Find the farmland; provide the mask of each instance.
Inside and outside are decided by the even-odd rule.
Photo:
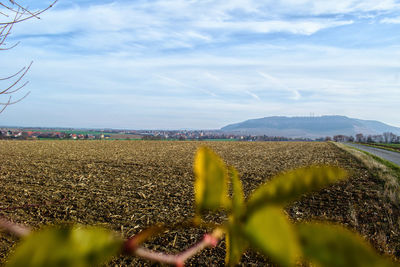
[[[71,222],[103,226],[114,230],[123,236],[128,237],[157,222],[171,223],[189,218],[194,215],[193,202],[193,157],[198,146],[207,145],[216,151],[227,163],[236,167],[241,175],[246,196],[258,186],[273,176],[283,171],[313,164],[329,164],[345,168],[350,174],[350,179],[302,199],[287,208],[287,212],[294,221],[316,219],[342,223],[362,234],[381,252],[400,258],[400,242],[399,211],[396,205],[383,195],[383,182],[365,168],[359,160],[330,143],[314,142],[248,142],[108,141],[0,141],[0,215],[35,228],[49,224]],[[150,248],[162,251],[177,252],[196,242],[205,230],[186,229],[181,231],[171,231],[165,235],[154,239],[147,244]],[[205,250],[188,263],[195,265],[222,265],[224,260],[224,241],[217,248]],[[14,237],[2,234],[0,238],[0,265],[17,241]],[[242,259],[243,265],[264,263],[269,261],[250,250]],[[113,261],[112,265],[145,265],[151,263],[137,258],[122,257]],[[224,217],[222,213],[211,220],[221,221]]]

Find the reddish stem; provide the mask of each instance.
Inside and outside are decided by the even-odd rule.
[[[2,229],[19,237],[23,237],[28,235],[30,233],[30,229],[24,226],[16,224],[5,219],[1,218],[0,219],[0,229]]]
[[[125,251],[129,254],[138,256],[142,258],[161,263],[174,265],[179,267],[184,266],[185,261],[192,257],[204,249],[208,247],[215,247],[218,243],[222,236],[221,231],[217,229],[211,234],[206,234],[202,240],[193,246],[186,250],[178,254],[174,255],[166,254],[158,252],[152,251],[148,249],[141,247],[136,247],[132,246],[129,251]]]

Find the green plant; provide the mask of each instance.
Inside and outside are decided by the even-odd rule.
[[[317,222],[301,223],[292,223],[283,210],[285,206],[307,193],[318,190],[332,183],[345,179],[347,175],[345,171],[337,167],[325,166],[306,167],[280,174],[254,191],[246,202],[238,173],[234,167],[226,166],[222,159],[209,148],[201,147],[196,154],[194,166],[195,179],[195,199],[196,217],[192,220],[171,226],[156,225],[127,240],[123,240],[110,231],[100,228],[75,225],[51,227],[32,233],[14,224],[0,220],[0,227],[20,235],[25,236],[8,262],[8,266],[93,266],[107,261],[121,253],[134,255],[158,262],[182,266],[186,260],[206,247],[215,246],[225,235],[226,241],[226,264],[233,266],[240,262],[242,254],[249,248],[255,249],[268,257],[277,264],[283,266],[292,266],[298,263],[309,262],[324,266],[392,266],[396,264],[374,252],[372,248],[356,234],[338,225],[326,224]],[[151,251],[143,247],[142,243],[152,237],[172,228],[193,226],[198,227],[213,227],[211,234],[206,234],[200,242],[178,255],[171,255]],[[227,220],[219,225],[205,221],[203,214],[225,210],[227,214]]]

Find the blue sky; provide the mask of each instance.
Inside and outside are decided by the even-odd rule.
[[[239,0],[227,1],[201,0],[77,1],[59,0],[56,6],[37,19],[16,25],[8,42],[21,41],[15,49],[0,52],[0,76],[7,76],[33,60],[34,64],[26,78],[30,83],[20,94],[31,92],[25,100],[6,109],[0,116],[0,125],[84,127],[95,128],[162,129],[214,129],[232,123],[252,118],[280,115],[289,116],[330,115],[336,114],[363,119],[374,119],[400,127],[400,1],[388,0],[345,0],[329,1],[287,0],[275,1]],[[21,1],[20,4],[34,8],[45,7],[46,1]]]

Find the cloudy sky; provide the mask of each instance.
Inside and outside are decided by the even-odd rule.
[[[8,76],[33,60],[34,64],[26,78],[30,83],[20,95],[30,91],[30,95],[20,103],[8,107],[0,116],[0,125],[146,129],[213,129],[247,119],[278,115],[295,116],[344,115],[357,118],[378,120],[400,127],[400,0],[339,0],[335,1],[317,0],[282,0],[278,1],[240,0],[148,0],[126,1],[86,0],[59,0],[56,6],[41,16],[40,20],[35,19],[16,25],[8,41],[9,45],[20,40],[18,47],[8,51],[0,51],[0,77]],[[47,1],[21,1],[20,3],[33,9],[44,7]],[[0,80],[0,86],[5,87],[7,83]]]

